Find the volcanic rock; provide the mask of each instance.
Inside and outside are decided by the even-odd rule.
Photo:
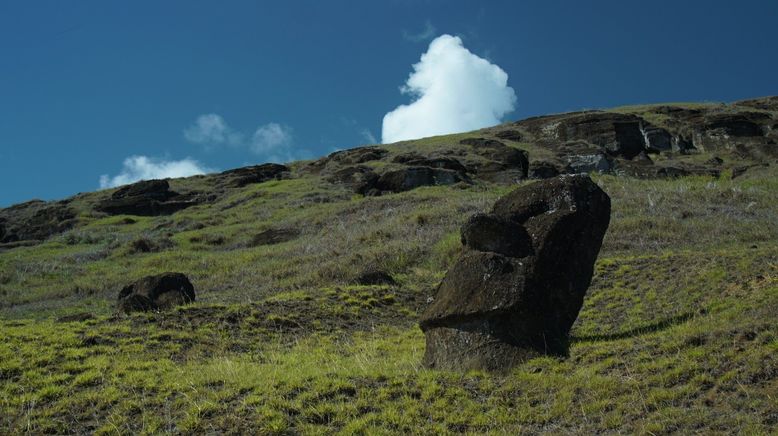
[[[122,289],[118,297],[118,310],[125,313],[154,310],[163,310],[195,301],[195,289],[187,277],[181,273],[168,272],[162,274],[144,277]]]
[[[264,164],[234,169],[222,172],[220,176],[227,180],[227,186],[236,187],[242,187],[249,184],[262,183],[271,180],[278,180],[288,176],[290,169],[284,165],[271,163]]]
[[[344,185],[355,192],[362,195],[366,195],[374,190],[379,177],[371,168],[364,166],[349,166],[336,171],[326,179],[330,182]]]
[[[564,175],[522,187],[497,200],[490,214],[473,216],[462,228],[462,240],[467,250],[446,275],[439,287],[433,303],[421,314],[420,327],[425,333],[427,344],[423,363],[428,367],[461,370],[475,369],[502,370],[540,354],[565,355],[568,333],[579,312],[593,273],[593,267],[610,219],[610,199],[587,175]]]
[[[610,160],[603,153],[597,153],[589,155],[575,155],[567,157],[568,163],[567,172],[575,174],[577,173],[606,172],[610,171],[612,167]]]
[[[467,138],[460,141],[460,144],[472,146],[475,154],[483,157],[486,161],[476,161],[467,163],[468,168],[470,168],[482,179],[499,183],[502,182],[513,182],[527,178],[529,165],[528,154],[526,151],[507,146],[501,142],[492,139],[478,138]]]
[[[542,161],[538,161],[530,164],[530,168],[528,176],[532,179],[544,179],[554,177],[559,175],[559,171],[557,167],[553,164],[549,162]]]
[[[37,200],[27,201],[4,209],[0,209],[0,243],[6,244],[13,243],[18,246],[28,244],[17,244],[23,241],[33,241],[40,242],[52,236],[63,232],[73,227],[77,222],[77,213],[68,205],[68,201],[48,202]]]
[[[125,186],[114,192],[109,199],[104,200],[96,206],[96,210],[113,215],[124,214],[146,216],[167,215],[188,207],[199,204],[197,200],[190,197],[181,195],[169,189],[169,184],[167,180],[146,180]]]
[[[398,192],[402,192],[414,189],[422,186],[451,185],[460,182],[470,182],[466,175],[460,172],[445,169],[425,167],[409,167],[403,169],[390,171],[380,176],[376,183],[375,188],[381,191]]]

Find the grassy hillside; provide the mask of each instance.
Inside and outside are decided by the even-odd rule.
[[[292,164],[292,177],[220,191],[215,200],[165,216],[109,216],[94,211],[94,205],[112,191],[77,195],[70,204],[78,211],[78,225],[41,243],[0,251],[0,433],[343,433],[596,433],[771,433],[778,424],[778,175],[776,165],[757,165],[733,179],[734,165],[750,164],[742,157],[725,155],[728,163],[718,177],[697,175],[655,180],[595,173],[594,180],[612,197],[612,218],[584,305],[573,330],[567,358],[537,358],[502,374],[431,371],[420,366],[425,339],[415,323],[444,274],[461,251],[458,228],[473,213],[483,211],[516,186],[477,180],[472,184],[427,187],[376,197],[364,197],[307,170],[305,161]],[[166,271],[186,272],[197,290],[197,303],[166,312],[119,315],[113,312],[119,288],[136,278]],[[390,158],[402,153],[465,149],[460,138],[494,135],[497,129],[432,138],[387,146]],[[214,190],[214,175],[170,180],[177,192]],[[391,273],[398,285],[363,286],[354,284],[355,277],[369,268]],[[255,245],[253,238],[266,229],[294,229],[298,238],[272,245]],[[504,142],[547,160],[554,155],[535,142]],[[698,164],[725,152],[705,150],[671,159]],[[364,164],[375,168],[396,166],[389,158]],[[642,113],[644,106],[618,109],[618,113]]]

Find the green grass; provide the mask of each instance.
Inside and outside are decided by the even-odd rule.
[[[362,198],[313,174],[224,192],[215,203],[187,209],[166,217],[107,217],[91,212],[90,206],[111,191],[82,195],[73,201],[83,225],[41,244],[0,252],[0,433],[88,433],[433,434],[638,433],[769,434],[778,424],[778,332],[774,321],[778,310],[778,171],[768,166],[735,178],[688,177],[663,180],[640,180],[599,174],[593,178],[612,197],[612,218],[584,305],[573,328],[569,357],[532,359],[505,374],[434,372],[420,366],[425,339],[415,323],[442,277],[461,251],[458,228],[473,213],[488,210],[496,199],[513,188],[480,182],[465,188],[427,187],[404,193]],[[138,277],[170,270],[187,273],[197,289],[197,303],[167,312],[119,316],[112,313],[119,288]],[[463,136],[490,136],[495,129],[389,146],[392,153],[457,149]],[[251,247],[252,236],[270,228],[298,228],[298,238],[275,245]],[[397,286],[358,286],[352,282],[363,270],[377,268],[392,274]],[[181,192],[210,189],[210,176],[171,181],[171,187]],[[83,322],[57,322],[56,317],[87,311],[96,316]],[[158,244],[150,253],[132,249],[141,238]]]

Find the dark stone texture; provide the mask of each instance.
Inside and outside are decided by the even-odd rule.
[[[464,246],[480,251],[497,253],[512,257],[524,257],[532,254],[532,242],[525,228],[514,222],[506,220],[487,214],[477,214],[470,217],[461,230],[461,241]]]
[[[225,180],[227,186],[234,187],[243,187],[249,184],[262,183],[271,180],[279,180],[289,175],[290,169],[284,165],[271,163],[264,164],[234,169],[222,172],[219,176]]]
[[[555,130],[557,138],[562,141],[581,140],[603,147],[611,154],[630,159],[640,153],[645,147],[644,137],[641,131],[642,119],[634,115],[600,112],[595,112],[578,115],[561,120]]]
[[[760,125],[753,121],[750,116],[743,114],[721,114],[708,117],[702,128],[706,131],[719,131],[731,137],[746,137],[763,136],[764,134]]]
[[[575,155],[567,157],[568,161],[567,172],[572,174],[598,172],[604,173],[610,171],[612,167],[611,161],[603,153],[594,153],[596,154],[584,155]]]
[[[483,157],[486,161],[474,161],[467,164],[467,166],[482,179],[495,182],[513,182],[528,178],[529,163],[528,154],[526,151],[508,146],[497,140],[481,138],[467,138],[460,141],[460,144],[472,146],[475,154]]]
[[[121,187],[112,194],[110,198],[102,201],[96,206],[96,210],[113,215],[123,214],[145,216],[169,215],[179,210],[199,204],[199,200],[192,196],[184,196],[170,190],[168,180],[146,180]]]
[[[560,174],[558,168],[553,164],[549,162],[541,161],[530,163],[530,168],[528,176],[532,179],[543,179],[555,177]]]
[[[409,167],[403,169],[390,171],[380,176],[376,183],[375,188],[381,191],[398,192],[402,192],[414,189],[422,186],[451,185],[460,182],[469,182],[468,178],[460,172],[444,169],[425,167]]]
[[[520,131],[509,129],[507,130],[503,130],[499,132],[494,136],[501,139],[508,140],[516,142],[522,142],[523,136]]]
[[[641,124],[641,133],[643,134],[646,150],[653,153],[658,153],[664,151],[671,150],[673,147],[673,138],[671,134],[664,129],[647,124]]]
[[[472,369],[503,370],[528,358],[546,353],[564,355],[567,347],[567,336],[583,303],[583,299],[592,277],[594,264],[610,219],[610,198],[585,175],[574,175],[544,180],[517,189],[497,201],[489,215],[477,215],[469,220],[462,229],[463,242],[468,249],[448,272],[439,287],[434,301],[422,314],[420,325],[428,340],[423,363],[429,367],[462,370]]]
[[[24,241],[32,241],[39,242],[47,239],[52,236],[63,232],[75,226],[77,222],[76,212],[70,207],[68,201],[48,202],[37,200],[27,201],[4,209],[0,209],[0,243],[16,246],[29,245],[30,244],[19,244]]]
[[[168,272],[162,274],[144,277],[122,289],[118,297],[118,311],[127,313],[139,311],[160,310],[167,309],[195,301],[195,289],[185,274]]]
[[[362,147],[334,152],[327,156],[329,160],[338,163],[352,165],[382,159],[388,152],[388,150],[379,147],[371,146],[369,147]]]
[[[349,166],[334,172],[334,173],[326,179],[332,183],[344,185],[358,194],[365,195],[369,192],[374,189],[379,177],[371,168],[364,166]]]

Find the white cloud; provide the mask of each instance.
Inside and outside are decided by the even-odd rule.
[[[498,124],[503,116],[514,109],[516,98],[514,90],[507,85],[508,75],[498,66],[473,54],[463,46],[460,38],[449,35],[442,35],[431,42],[427,51],[422,55],[419,63],[413,65],[414,70],[400,91],[416,99],[410,104],[399,106],[384,116],[382,130],[382,143],[388,143],[417,138],[472,130]]]
[[[112,177],[108,175],[101,175],[99,181],[101,189],[113,187],[127,184],[142,180],[184,177],[215,171],[214,170],[203,166],[195,160],[188,158],[176,161],[169,161],[141,156],[132,156],[124,159],[122,171],[117,175]]]
[[[429,20],[425,22],[424,29],[418,33],[413,33],[406,30],[402,31],[403,38],[409,41],[414,42],[420,42],[428,40],[433,38],[436,32],[436,29]]]
[[[241,145],[243,138],[241,134],[232,130],[220,115],[213,113],[200,115],[196,120],[194,124],[184,130],[184,136],[188,141],[209,146],[225,144],[232,145]]]
[[[370,144],[374,144],[378,143],[377,139],[376,138],[370,130],[366,128],[365,128],[360,131],[360,133],[365,140]]]
[[[252,137],[250,147],[252,152],[265,158],[272,162],[277,162],[281,163],[293,160],[306,153],[308,151],[293,149],[293,133],[290,127],[271,122],[257,128]]]

